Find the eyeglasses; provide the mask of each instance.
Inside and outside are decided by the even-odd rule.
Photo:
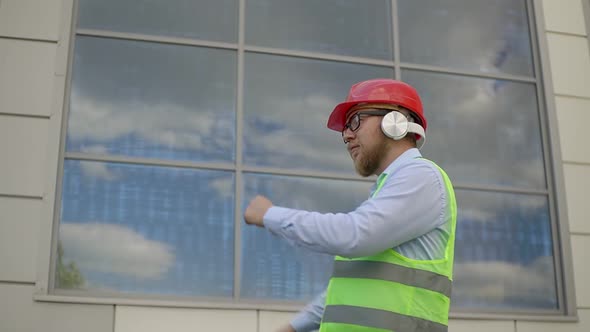
[[[383,116],[391,112],[392,110],[374,109],[370,111],[360,111],[353,115],[346,123],[342,131],[342,135],[344,138],[344,132],[349,128],[353,133],[359,129],[361,121],[361,115],[376,116]],[[343,143],[348,143],[345,139]]]

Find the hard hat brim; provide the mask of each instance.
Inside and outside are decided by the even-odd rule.
[[[376,100],[365,100],[344,102],[337,105],[334,109],[330,115],[327,123],[327,127],[335,131],[341,132],[344,128],[347,116],[347,114],[352,107],[358,104],[365,103],[374,103],[393,104],[388,100]]]

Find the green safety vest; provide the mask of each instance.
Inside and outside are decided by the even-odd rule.
[[[406,257],[392,249],[388,249],[376,255],[351,259],[336,256],[334,263],[334,270],[327,289],[325,307],[319,332],[376,332],[391,331],[400,332],[415,331],[432,332],[447,331],[452,279],[457,208],[453,187],[446,173],[439,167],[433,163],[440,171],[444,180],[451,219],[450,233],[443,258],[432,260],[417,260]],[[387,176],[379,177],[373,197],[377,194],[383,185]]]

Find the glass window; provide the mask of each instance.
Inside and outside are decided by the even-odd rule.
[[[401,62],[440,66],[485,73],[500,73],[533,76],[531,44],[525,0],[496,0],[484,1],[462,0],[398,0]]]
[[[268,233],[252,227],[242,227],[242,279],[241,296],[245,298],[299,300],[308,300],[325,290],[332,270],[333,257],[322,254],[313,253],[305,249],[292,247],[282,240]],[[294,177],[251,174],[245,174],[245,194],[244,207],[257,193],[272,197],[274,204],[311,211],[326,212],[351,212],[368,197],[371,183],[336,180],[329,180]]]
[[[313,60],[298,58],[251,53],[246,55],[245,68],[244,124],[244,162],[251,165],[276,167],[292,169],[353,173],[354,169],[341,138],[341,134],[330,130],[326,127],[328,116],[336,104],[344,100],[345,95],[352,84],[358,81],[374,77],[393,77],[393,68]]]
[[[563,313],[567,290],[557,277],[564,272],[559,246],[557,210],[551,170],[552,155],[542,102],[542,78],[535,74],[533,36],[529,26],[533,0],[371,0],[258,0],[148,1],[81,0],[71,65],[64,153],[60,163],[56,229],[52,284],[49,291],[84,296],[179,298],[203,302],[212,297],[232,304],[310,300],[327,286],[333,258],[294,247],[263,230],[241,224],[243,211],[253,195],[264,194],[279,206],[324,212],[350,212],[366,199],[374,179],[358,179],[340,134],[325,128],[329,114],[345,97],[352,84],[366,79],[398,77],[418,88],[429,124],[423,155],[444,167],[456,187],[458,215],[452,310],[491,313]]]
[[[547,197],[542,195],[528,195],[486,192],[467,190],[456,190],[459,206],[457,226],[452,305],[454,309],[512,308],[525,309],[558,309],[555,283],[555,267],[549,210]]]
[[[413,85],[420,92],[429,125],[423,152],[442,166],[455,182],[482,185],[517,187],[532,189],[546,189],[545,173],[535,84],[513,82],[496,79],[475,78],[410,70],[402,70],[402,79]]]
[[[260,46],[352,56],[374,58],[388,60],[393,59],[393,49],[391,7],[391,2],[387,0],[375,0],[371,1],[359,0],[324,0],[320,1],[312,0],[247,0],[246,5],[246,29],[245,34],[246,44]]]
[[[79,0],[78,28],[103,30],[161,36],[189,38],[229,42],[237,42],[238,0],[172,0],[160,1],[138,0]]]
[[[234,161],[236,73],[236,51],[90,37],[77,37],[74,58],[67,144],[67,151],[165,159],[203,161]]]
[[[142,166],[71,160],[65,160],[59,239],[60,254],[56,273],[56,287],[66,289],[81,289],[91,291],[165,294],[183,296],[231,296],[233,291],[234,235],[234,176],[233,172],[194,170],[181,168]]]

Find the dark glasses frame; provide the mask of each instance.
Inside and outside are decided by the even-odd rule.
[[[353,132],[357,131],[360,127],[361,119],[361,115],[376,116],[383,116],[393,111],[389,109],[371,109],[371,111],[360,111],[351,116],[345,124],[343,129],[341,133],[344,138],[344,132],[349,129]],[[345,143],[347,143],[345,139]]]

